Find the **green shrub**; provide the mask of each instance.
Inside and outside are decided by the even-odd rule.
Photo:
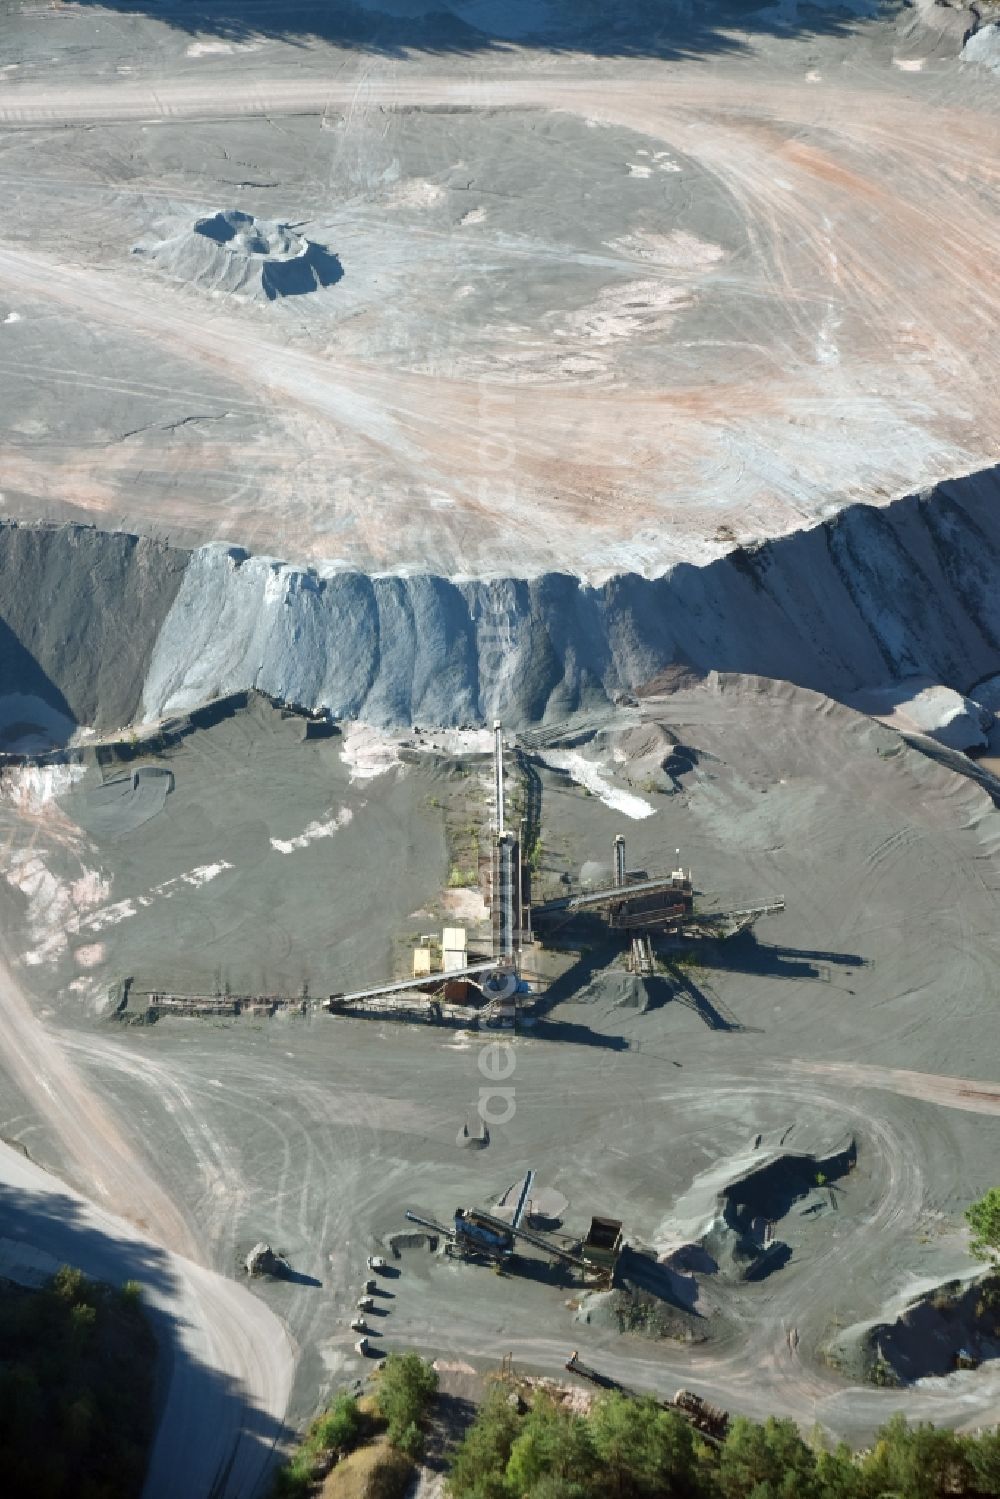
[[[972,1230],[971,1252],[979,1258],[1000,1264],[1000,1188],[995,1187],[988,1190],[981,1199],[971,1205],[966,1211],[965,1216]]]
[[[565,1493],[587,1495],[586,1483],[594,1470],[594,1452],[587,1421],[559,1406],[551,1399],[539,1397],[535,1401],[512,1445],[506,1473],[508,1489],[513,1494],[535,1494],[543,1480],[558,1480]]]
[[[361,1436],[362,1418],[356,1400],[346,1392],[341,1392],[327,1409],[312,1421],[299,1447],[290,1460],[276,1472],[271,1489],[273,1499],[304,1499],[311,1493],[317,1470],[329,1452],[345,1453],[353,1449]]]
[[[69,1314],[69,1322],[71,1338],[75,1347],[82,1350],[91,1340],[95,1331],[97,1316],[96,1310],[93,1306],[84,1304],[76,1304],[71,1307]]]
[[[495,1386],[489,1393],[480,1408],[475,1419],[454,1453],[450,1471],[449,1490],[454,1499],[507,1499],[506,1469],[512,1446],[521,1424],[518,1414],[508,1403],[504,1386]]]
[[[718,1476],[719,1491],[724,1499],[747,1499],[756,1492],[807,1499],[815,1493],[815,1455],[802,1439],[793,1421],[769,1417],[761,1426],[741,1417],[733,1421],[721,1451]]]
[[[312,1463],[307,1466],[298,1455],[288,1463],[284,1465],[275,1473],[271,1489],[272,1499],[307,1499],[311,1493],[314,1481]]]
[[[695,1482],[696,1466],[692,1429],[682,1416],[664,1409],[652,1398],[633,1400],[615,1392],[600,1397],[591,1410],[588,1422],[593,1450],[614,1489],[653,1499],[667,1499],[688,1494]]]
[[[430,1404],[437,1390],[438,1378],[431,1365],[412,1352],[402,1354],[390,1353],[381,1370],[375,1395],[377,1410],[386,1423],[389,1442],[400,1448],[405,1437],[410,1440],[409,1429],[415,1427],[418,1436]],[[411,1457],[419,1453],[405,1449]]]
[[[343,1391],[336,1398],[330,1408],[317,1419],[311,1430],[309,1441],[317,1450],[329,1450],[348,1451],[355,1445],[360,1434],[361,1420],[357,1404],[354,1398]]]
[[[396,1443],[397,1448],[405,1455],[415,1460],[422,1456],[424,1444],[424,1437],[420,1427],[412,1420],[400,1435]]]
[[[94,1287],[88,1282],[82,1271],[74,1267],[64,1265],[52,1276],[51,1289],[59,1300],[72,1304],[93,1304]]]

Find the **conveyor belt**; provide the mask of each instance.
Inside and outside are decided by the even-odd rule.
[[[426,975],[341,994],[330,995],[330,1004],[345,1005],[385,995],[426,988],[431,985],[442,985],[452,980],[495,972],[499,966],[495,960],[489,960],[447,972]]]
[[[565,1261],[583,1270],[591,1270],[595,1268],[581,1257],[563,1249],[545,1236],[523,1227],[514,1228],[511,1224],[484,1211],[477,1209],[473,1212],[475,1219],[494,1229],[524,1240],[548,1255]]]
[[[575,911],[622,904],[644,896],[678,889],[673,876],[654,877],[625,885],[614,885],[557,899],[534,907],[532,912],[535,916]]]

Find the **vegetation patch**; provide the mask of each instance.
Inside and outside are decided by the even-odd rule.
[[[650,1397],[635,1399],[613,1391],[597,1397],[585,1415],[547,1394],[537,1394],[529,1407],[500,1384],[491,1392],[454,1456],[447,1489],[452,1499],[705,1499],[923,1499],[960,1495],[968,1499],[985,1499],[1000,1492],[1000,1435],[995,1431],[969,1437],[926,1425],[912,1427],[899,1415],[880,1430],[871,1449],[856,1455],[843,1445],[828,1451],[820,1437],[805,1442],[792,1420],[770,1418],[761,1425],[738,1417],[720,1444],[707,1441],[679,1414]]]
[[[316,1485],[340,1459],[350,1453],[365,1437],[375,1435],[376,1426],[371,1417],[362,1412],[357,1401],[345,1391],[336,1396],[332,1404],[312,1421],[300,1445],[288,1463],[277,1472],[272,1490],[274,1499],[302,1499],[313,1492]]]
[[[329,1475],[320,1491],[322,1499],[403,1499],[409,1489],[416,1470],[411,1460],[391,1446],[383,1435],[371,1443],[353,1452],[337,1465]]]
[[[388,1355],[380,1372],[374,1398],[377,1410],[385,1424],[388,1438],[391,1444],[411,1458],[422,1455],[427,1417],[438,1387],[438,1376],[431,1365],[412,1352]]]
[[[414,1353],[390,1354],[380,1370],[372,1396],[358,1400],[344,1391],[310,1425],[298,1449],[276,1475],[272,1488],[273,1499],[304,1499],[321,1494],[324,1499],[402,1499],[415,1475],[414,1460],[422,1456],[428,1415],[439,1382],[433,1367]]]
[[[43,1289],[27,1289],[0,1279],[0,1450],[4,1493],[42,1499],[136,1499],[143,1487],[154,1426],[153,1395],[156,1344],[141,1305],[139,1287],[131,1281],[119,1290],[88,1280],[79,1270],[63,1266]]]

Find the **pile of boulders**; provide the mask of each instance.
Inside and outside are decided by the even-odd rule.
[[[260,1241],[250,1251],[245,1260],[245,1268],[250,1277],[269,1276],[283,1276],[289,1274],[290,1266],[286,1260],[274,1252],[266,1242]]]

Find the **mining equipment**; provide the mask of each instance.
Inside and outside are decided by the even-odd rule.
[[[692,872],[676,866],[669,874],[651,874],[627,870],[624,835],[618,834],[613,843],[613,879],[610,885],[554,899],[532,907],[532,921],[558,926],[581,914],[601,917],[610,928],[630,935],[633,963],[640,972],[652,967],[651,933],[687,937],[729,937],[752,926],[760,918],[781,913],[785,907],[784,896],[721,910],[696,911]]]
[[[444,1017],[439,1000],[454,999],[456,987],[471,981],[480,989],[483,1001],[477,1016],[479,1023],[514,1028],[524,985],[521,977],[524,946],[534,941],[534,922],[550,932],[579,916],[601,919],[628,944],[628,966],[640,977],[655,973],[654,938],[726,939],[785,909],[783,896],[731,905],[722,909],[696,909],[692,872],[678,864],[667,874],[628,870],[624,835],[614,837],[611,884],[597,889],[583,890],[534,905],[531,899],[531,874],[518,833],[508,827],[505,792],[505,749],[501,721],[495,720],[493,730],[494,823],[489,896],[492,956],[469,962],[462,929],[446,928],[442,939],[443,971],[430,972],[430,952],[425,943],[415,950],[413,976],[331,996],[323,1003],[331,1013],[380,1013],[395,1011],[420,1019]],[[492,1253],[501,1251],[484,1231],[487,1225],[470,1220],[459,1236],[492,1244]]]
[[[724,1440],[729,1428],[729,1416],[727,1412],[709,1402],[692,1391],[679,1389],[672,1400],[662,1400],[658,1402],[663,1409],[671,1410],[681,1415],[701,1434],[715,1444]],[[639,1398],[639,1393],[582,1361],[575,1349],[565,1363],[565,1369],[603,1389],[618,1391],[633,1398]]]
[[[376,1002],[380,1009],[411,997],[419,1001],[421,994],[431,1003],[438,996],[471,978],[480,986],[484,1003],[479,1017],[487,1023],[513,1023],[520,980],[520,961],[524,916],[524,876],[519,839],[505,826],[504,751],[502,728],[499,720],[494,723],[494,765],[495,833],[492,861],[491,917],[492,921],[492,956],[469,962],[464,931],[459,928],[445,928],[442,939],[443,964],[441,973],[430,972],[430,950],[424,941],[414,952],[414,973],[410,978],[382,983],[361,989],[330,995],[325,1007],[335,1014]]]
[[[614,1225],[618,1233],[612,1236],[614,1246],[609,1256],[610,1244],[593,1244],[589,1254],[586,1243],[579,1251],[567,1249],[549,1237],[526,1226],[527,1209],[535,1172],[529,1170],[522,1182],[510,1222],[493,1212],[478,1208],[457,1208],[450,1228],[435,1220],[407,1210],[405,1215],[408,1220],[440,1234],[453,1251],[466,1258],[483,1259],[502,1265],[514,1258],[519,1242],[527,1243],[551,1259],[571,1266],[587,1275],[610,1278],[621,1246],[621,1225],[616,1220],[596,1219],[592,1221],[591,1237],[595,1224]]]
[[[324,1007],[332,1013],[340,1013],[369,1001],[394,996],[404,997],[410,991],[419,991],[429,998],[452,983],[468,978],[481,979],[485,976],[497,974],[500,966],[495,959],[485,959],[451,971],[431,974],[420,974],[409,979],[392,981],[349,992],[333,993],[324,1003]]]
[[[672,1402],[664,1402],[665,1407],[675,1409],[685,1416],[698,1431],[718,1441],[722,1441],[726,1436],[729,1425],[729,1417],[727,1412],[712,1404],[692,1391],[681,1389],[676,1392]]]
[[[633,1393],[611,1376],[604,1374],[580,1360],[578,1353],[575,1349],[566,1361],[564,1367],[569,1371],[587,1380],[600,1388],[628,1394]]]
[[[595,1268],[603,1269],[613,1279],[623,1244],[622,1221],[596,1216],[591,1219],[591,1226],[581,1252],[584,1259]]]

